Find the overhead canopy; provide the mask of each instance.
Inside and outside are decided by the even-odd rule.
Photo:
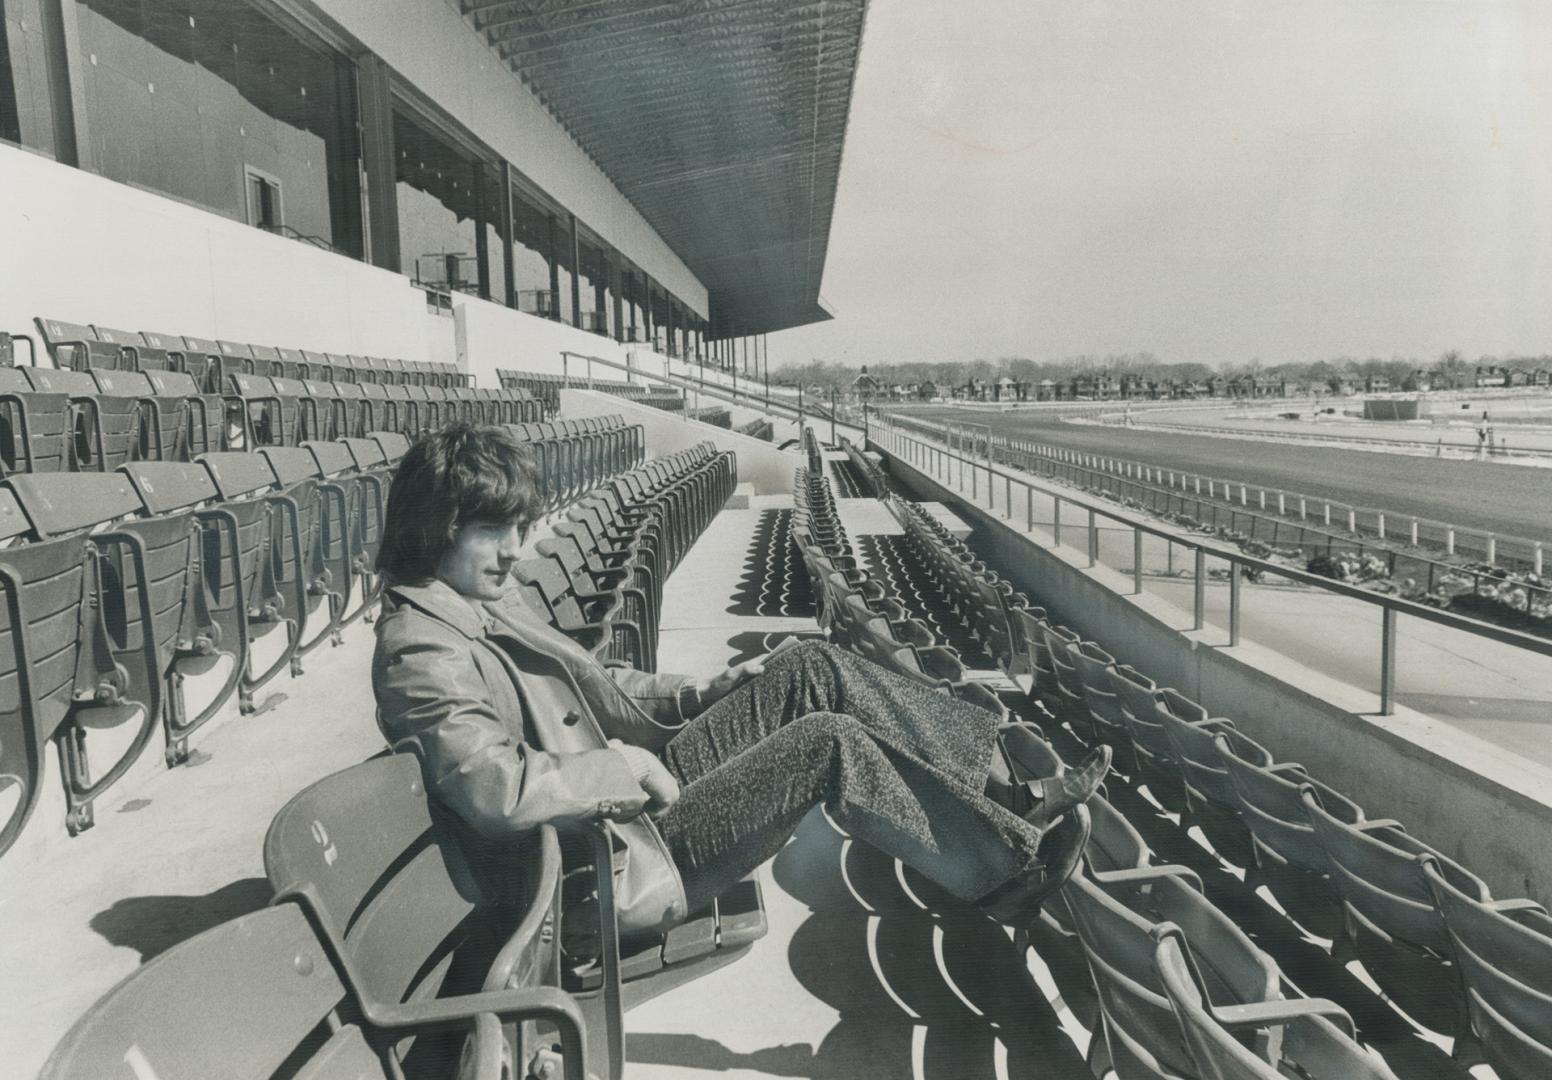
[[[466,17],[711,292],[720,336],[767,332],[829,318],[819,293],[867,0],[461,0]]]

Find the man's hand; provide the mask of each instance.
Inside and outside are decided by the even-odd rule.
[[[642,790],[648,795],[650,800],[646,809],[649,814],[662,811],[676,802],[680,794],[679,783],[658,757],[649,750],[624,743],[619,740],[610,740],[611,748],[624,756]]]
[[[728,669],[709,679],[698,682],[696,686],[701,706],[703,710],[722,698],[742,684],[764,672],[764,657],[754,659]]]

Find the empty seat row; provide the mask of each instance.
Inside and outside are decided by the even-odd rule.
[[[736,460],[730,452],[717,452],[708,444],[702,444],[618,476],[583,499],[568,512],[568,520],[554,524],[555,536],[538,542],[536,556],[519,562],[514,571],[521,586],[518,595],[530,608],[604,660],[617,660],[642,670],[655,671],[662,585],[730,496],[736,483]]]
[[[1425,983],[1458,987],[1455,1021],[1444,1025],[1465,1065],[1485,1056],[1502,1078],[1552,1075],[1552,920],[1541,906],[1527,900],[1494,901],[1481,879],[1392,820],[1369,820],[1358,803],[1291,762],[1278,762],[1271,751],[1175,689],[1163,687],[1029,604],[1006,607],[1036,701],[1082,743],[1106,742],[1116,748],[1116,768],[1167,811],[1180,813],[1182,827],[1197,826],[1219,857],[1245,865],[1247,886],[1269,885],[1293,919],[1305,912],[1300,901],[1336,906],[1331,952],[1336,961],[1392,956],[1365,968],[1393,1001],[1416,997],[1418,964],[1442,977]],[[1169,954],[1162,941],[1134,942],[1132,988],[1146,970],[1154,1005],[1164,1005],[1165,973],[1176,980],[1170,1005],[1180,1025],[1218,1015],[1222,997],[1192,998],[1204,977],[1188,925]],[[1121,1076],[1182,1075],[1137,1052],[1176,1046],[1175,1067],[1197,1055],[1195,1076],[1273,1076],[1200,1059],[1223,1049],[1219,1032],[1187,1032],[1183,1043],[1109,1029],[1137,1019],[1135,1001],[1106,1015],[1106,1052],[1131,1061],[1130,1070],[1113,1061]],[[955,571],[955,543],[914,507],[920,540],[938,548],[946,588]],[[1118,940],[1113,928],[1084,945],[1102,1002],[1118,991],[1100,981],[1120,960],[1092,953]],[[1316,1055],[1332,1053],[1331,1022],[1351,1033],[1351,1024],[1322,1011],[1323,1021],[1298,1020]],[[1371,1059],[1345,1059],[1334,1075],[1390,1075]],[[1069,903],[1098,904],[1092,873],[1065,891]]]
[[[471,385],[471,378],[451,364],[326,353],[160,333],[124,331],[99,325],[80,324],[40,317],[36,321],[45,347],[58,367],[80,370],[169,371],[189,374],[203,391],[222,393],[233,373],[335,383],[434,386],[452,389]]]
[[[67,827],[73,833],[92,824],[92,804],[138,757],[160,723],[169,765],[185,760],[188,738],[235,694],[249,711],[256,691],[286,667],[298,672],[301,657],[365,612],[376,596],[375,560],[385,509],[387,475],[408,444],[401,436],[389,435],[247,453],[213,453],[194,463],[140,462],[101,474],[43,473],[13,476],[0,484],[0,588],[6,596],[0,633],[0,684],[10,688],[0,718],[0,773],[21,792],[0,833],[0,854],[13,844],[37,804],[49,744],[56,746],[67,793]],[[106,769],[89,764],[89,731],[138,724],[130,748]],[[183,701],[186,679],[215,669],[224,659],[229,666],[214,697],[196,711]],[[250,644],[275,627],[285,635],[278,658],[256,671]]]
[[[208,452],[364,437],[372,431],[393,431],[410,436],[458,420],[481,423],[515,423],[537,418],[539,403],[516,392],[428,386],[339,383],[233,373],[221,393],[206,392],[185,372],[0,366],[0,467],[6,472],[109,471],[130,460],[187,461]]]

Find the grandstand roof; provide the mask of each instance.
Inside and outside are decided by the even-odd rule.
[[[768,332],[830,318],[819,293],[867,0],[462,0],[464,15],[715,296],[721,327],[731,334]]]

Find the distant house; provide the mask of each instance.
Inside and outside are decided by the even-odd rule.
[[[1530,373],[1530,381],[1529,385],[1541,387],[1546,387],[1552,384],[1552,370],[1541,368]]]
[[[1034,386],[1035,400],[1040,401],[1052,401],[1057,400],[1057,384],[1050,377],[1041,380]]]
[[[930,400],[938,396],[938,391],[935,383],[930,380],[925,380],[916,383],[912,389],[912,395],[920,400]]]
[[[879,380],[868,372],[867,368],[864,364],[859,375],[854,378],[848,392],[853,399],[860,402],[866,402],[874,400],[880,396],[883,388]]]
[[[1496,366],[1478,366],[1476,369],[1475,386],[1479,388],[1502,387],[1507,385],[1508,377],[1507,371]]]
[[[1376,374],[1366,376],[1364,382],[1364,393],[1371,394],[1386,393],[1390,391],[1390,382],[1386,376]]]
[[[994,389],[995,399],[1000,402],[1025,400],[1024,385],[1008,376],[1004,375],[999,377],[996,381]]]
[[[1508,374],[1507,385],[1514,387],[1522,387],[1528,385],[1529,373],[1523,369],[1513,369]]]
[[[1415,369],[1405,377],[1401,386],[1402,390],[1410,392],[1426,392],[1432,389],[1433,385],[1431,375],[1422,369]]]

